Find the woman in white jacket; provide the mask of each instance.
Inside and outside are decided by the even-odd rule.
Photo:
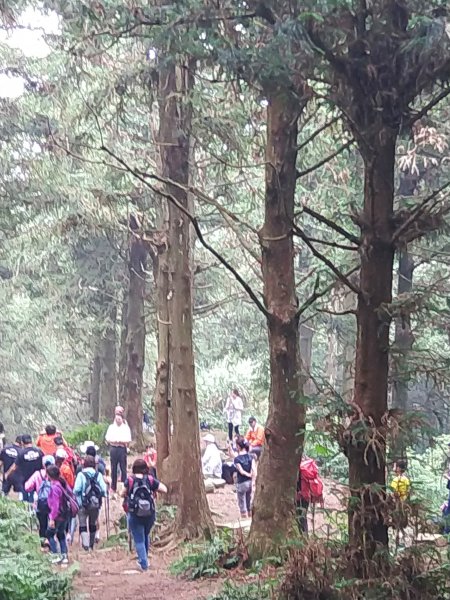
[[[243,402],[238,390],[235,387],[231,392],[227,399],[225,407],[225,411],[227,419],[228,425],[228,436],[230,443],[233,438],[233,430],[236,435],[239,435],[239,427],[242,423]]]

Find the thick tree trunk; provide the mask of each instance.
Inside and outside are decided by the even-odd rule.
[[[132,432],[133,439],[138,449],[143,449],[143,410],[142,406],[143,376],[145,361],[145,337],[146,333],[145,318],[145,309],[146,269],[148,251],[147,246],[140,236],[141,232],[133,227],[133,231],[130,237],[129,260],[129,281],[126,346],[127,363],[124,384],[126,417]]]
[[[156,371],[156,382],[154,396],[156,444],[158,451],[158,470],[164,478],[163,461],[169,456],[170,446],[170,420],[169,416],[170,402],[171,371],[170,352],[170,330],[169,297],[170,288],[169,281],[168,247],[166,250],[155,257],[154,272],[156,291],[158,357]],[[165,202],[161,207],[159,229],[167,235],[168,229],[168,208]]]
[[[117,365],[116,336],[116,323],[117,311],[116,306],[112,306],[109,316],[108,325],[100,344],[101,377],[100,386],[100,404],[99,415],[101,421],[111,421],[114,415],[114,409],[117,404]]]
[[[394,176],[396,132],[385,128],[371,139],[372,148],[363,153],[365,168],[364,209],[361,218],[361,254],[360,291],[357,308],[357,333],[354,398],[355,414],[347,434],[347,450],[349,462],[349,480],[352,498],[349,508],[349,533],[351,546],[357,550],[357,568],[364,576],[370,568],[378,545],[388,546],[388,533],[384,517],[385,459],[386,449],[383,419],[387,411],[389,340],[390,314],[384,307],[392,301],[392,288],[394,249],[392,242],[393,223]]]
[[[299,350],[299,328],[296,297],[292,227],[296,178],[297,136],[297,122],[302,103],[286,91],[277,90],[269,95],[266,154],[265,222],[260,234],[265,305],[269,314],[267,319],[270,357],[271,390],[269,401],[269,412],[266,428],[266,443],[259,466],[252,523],[248,543],[252,560],[275,552],[298,533],[295,520],[294,505],[298,467],[302,452],[305,411],[302,401],[302,386]]]
[[[128,329],[127,325],[128,313],[128,281],[127,283],[127,288],[123,295],[124,296],[121,309],[120,338],[119,361],[119,367],[118,380],[119,384],[118,397],[121,404],[125,404],[125,383],[127,367],[127,335]]]
[[[100,399],[100,377],[101,365],[99,356],[97,347],[92,361],[91,370],[90,397],[91,418],[94,423],[98,423],[100,419],[99,413],[100,405],[99,401]]]
[[[191,250],[190,223],[186,215],[169,201],[169,285],[170,357],[172,372],[172,398],[173,432],[169,457],[164,462],[164,475],[169,488],[169,501],[177,503],[176,529],[179,536],[186,539],[209,536],[214,528],[206,496],[201,467],[199,426],[195,379],[192,332],[192,276],[190,256]],[[187,65],[169,65],[160,71],[160,127],[159,138],[163,176],[186,187],[189,183],[189,172],[191,111],[189,95],[192,89],[194,64]],[[168,185],[167,190],[183,208],[188,209],[188,192],[176,185]]]

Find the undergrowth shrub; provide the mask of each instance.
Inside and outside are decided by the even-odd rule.
[[[170,568],[171,573],[175,575],[182,575],[192,580],[202,577],[208,577],[216,575],[224,568],[234,568],[239,562],[239,557],[232,552],[234,544],[231,532],[226,530],[216,535],[209,541],[204,543],[192,544],[187,545],[182,558],[175,561]]]
[[[105,439],[106,432],[108,427],[108,423],[89,423],[65,434],[65,438],[69,445],[74,448],[78,447],[87,440],[93,441],[98,446],[102,452],[107,450]]]
[[[240,585],[227,580],[224,584],[220,592],[210,597],[209,600],[271,600],[276,598],[274,590],[277,584],[276,580],[270,579]]]
[[[38,535],[30,532],[30,520],[27,507],[20,503],[0,497],[0,600],[63,600],[67,598],[71,587],[71,582],[74,572],[73,568],[61,572],[53,569],[47,556],[41,553]]]
[[[375,566],[372,570],[373,576],[367,579],[359,579],[351,576],[349,569],[352,559],[344,547],[337,544],[328,545],[321,542],[311,542],[302,548],[298,548],[293,551],[285,569],[285,574],[277,596],[277,600],[449,600],[448,591],[450,587],[450,564],[444,550],[435,546],[425,547],[418,545],[405,549],[396,557],[390,557],[386,554],[382,569]]]

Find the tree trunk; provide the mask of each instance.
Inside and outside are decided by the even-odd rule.
[[[141,238],[141,226],[136,226],[136,220],[133,216],[130,220],[130,226],[133,231],[130,237],[129,260],[129,280],[126,349],[127,360],[124,384],[126,417],[132,432],[132,436],[138,449],[143,449],[143,410],[142,406],[143,376],[145,361],[145,337],[146,333],[145,318],[145,309],[146,271],[148,251],[146,243]]]
[[[163,461],[169,456],[170,444],[170,420],[169,416],[171,375],[170,346],[169,285],[169,266],[168,262],[169,254],[166,246],[166,250],[155,257],[154,270],[156,293],[158,356],[156,372],[156,382],[154,396],[156,444],[158,451],[158,472],[163,473]],[[160,221],[158,229],[166,234],[168,230],[168,208],[166,202],[163,202],[160,213]]]
[[[361,252],[360,291],[357,307],[357,332],[354,399],[355,414],[347,432],[347,451],[349,462],[349,480],[352,497],[349,508],[349,533],[351,546],[357,550],[356,570],[366,576],[378,545],[388,546],[388,533],[384,518],[385,460],[386,447],[383,420],[387,411],[389,340],[390,313],[383,307],[392,302],[392,288],[394,249],[392,242],[393,226],[394,175],[396,132],[385,127],[370,139],[372,149],[362,149],[365,169],[364,208],[361,218]]]
[[[173,432],[169,457],[164,462],[164,475],[169,488],[169,501],[177,504],[176,529],[178,535],[185,539],[210,536],[214,528],[206,496],[201,467],[199,426],[195,379],[192,332],[192,276],[190,256],[191,249],[190,222],[186,215],[169,201],[169,284],[170,358],[172,369],[172,398]],[[164,177],[187,187],[189,183],[191,109],[189,95],[192,89],[194,63],[187,65],[168,65],[160,70],[160,127],[159,136],[162,171]],[[175,185],[168,185],[167,190],[183,208],[188,209],[188,195],[186,190]]]
[[[115,304],[111,309],[107,328],[101,341],[100,348],[101,373],[100,390],[100,404],[99,415],[101,421],[111,421],[114,415],[114,409],[117,404],[117,372],[116,329],[116,324],[117,310]]]
[[[119,383],[119,393],[118,397],[121,404],[125,404],[125,383],[127,367],[127,335],[128,327],[127,329],[128,309],[128,288],[123,295],[124,296],[121,309],[121,322],[119,358],[119,371],[118,375]]]
[[[97,348],[96,348],[94,357],[92,362],[91,371],[91,387],[89,397],[90,395],[91,418],[94,423],[98,423],[100,419],[99,414],[100,405],[99,401],[100,397],[100,376],[101,366],[100,359]]]
[[[298,469],[302,449],[305,412],[302,396],[301,366],[299,352],[299,324],[295,283],[294,256],[292,229],[296,172],[298,117],[301,110],[301,102],[287,91],[276,90],[269,94],[266,153],[265,221],[260,234],[265,305],[269,314],[267,318],[270,359],[271,388],[269,402],[269,412],[266,428],[266,443],[259,466],[252,523],[248,543],[252,560],[275,552],[297,533],[294,506]]]

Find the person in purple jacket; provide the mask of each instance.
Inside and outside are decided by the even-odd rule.
[[[54,564],[68,564],[68,548],[66,540],[66,529],[70,516],[67,510],[67,494],[69,493],[65,480],[61,477],[59,468],[54,465],[47,467],[47,473],[51,486],[48,497],[49,514],[48,527],[46,535],[50,546],[50,553],[58,555],[58,546],[56,540],[58,540],[60,548],[60,555],[56,557],[52,562]]]

